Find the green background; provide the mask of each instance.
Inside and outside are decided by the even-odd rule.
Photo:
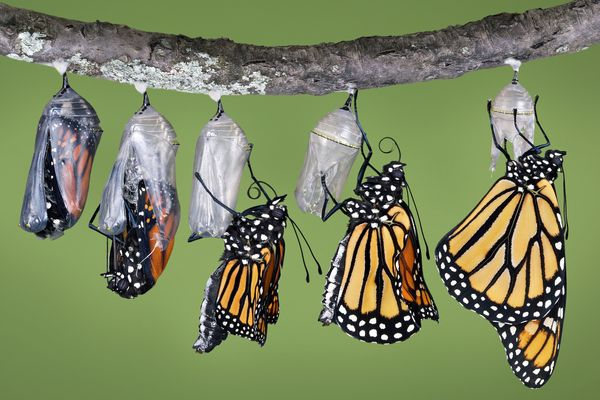
[[[88,205],[81,222],[58,241],[41,241],[19,229],[17,223],[37,125],[43,106],[58,89],[61,81],[53,69],[0,57],[1,167],[2,178],[0,233],[2,260],[0,283],[0,397],[57,399],[262,398],[485,398],[596,398],[599,348],[596,297],[598,293],[598,197],[596,153],[600,142],[598,131],[600,45],[586,51],[528,63],[522,68],[521,82],[533,94],[542,94],[538,110],[555,147],[569,151],[565,161],[568,174],[571,236],[568,242],[569,298],[561,355],[553,378],[541,391],[528,390],[511,373],[495,330],[482,319],[460,307],[445,291],[433,261],[425,261],[425,274],[442,316],[439,324],[426,321],[420,333],[403,343],[387,346],[365,344],[349,338],[336,327],[323,328],[317,323],[324,278],[313,273],[311,283],[306,285],[296,242],[288,235],[288,253],[281,283],[282,313],[264,348],[233,336],[207,356],[192,352],[204,286],[222,251],[222,240],[213,239],[187,244],[187,220],[194,145],[202,125],[212,116],[216,105],[206,96],[156,90],[149,91],[153,105],[170,120],[179,135],[178,174],[182,219],[173,256],[157,287],[137,300],[126,301],[108,291],[99,275],[104,269],[105,241],[85,225],[98,201],[117,151],[122,129],[142,100],[132,86],[87,77],[71,76],[71,85],[95,106],[105,132],[95,161]],[[378,1],[204,1],[37,1],[7,1],[13,5],[80,20],[103,20],[147,30],[208,37],[229,37],[233,40],[267,45],[302,44],[344,40],[367,35],[392,35],[443,28],[504,11],[519,12],[529,8],[557,5],[561,1],[428,1],[412,2]],[[386,135],[393,135],[401,145],[408,178],[415,192],[431,246],[466,214],[495,180],[488,170],[490,142],[485,102],[509,82],[512,72],[507,67],[470,73],[462,78],[362,91],[360,101],[361,119],[373,142]],[[323,115],[339,106],[346,96],[340,93],[319,97],[304,96],[282,97],[249,96],[224,98],[225,109],[245,130],[254,145],[255,172],[283,192],[292,193],[303,161],[308,132]],[[341,214],[324,223],[312,216],[301,215],[290,196],[290,210],[309,237],[321,262],[326,266],[345,230],[346,220]],[[255,203],[240,195],[239,209]],[[389,159],[378,153],[374,162],[379,165]]]

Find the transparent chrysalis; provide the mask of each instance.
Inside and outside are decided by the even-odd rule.
[[[95,153],[102,134],[99,119],[93,107],[82,97],[70,87],[66,74],[63,72],[63,84],[60,90],[45,107],[38,125],[34,153],[27,181],[20,219],[20,225],[24,230],[35,233],[37,237],[54,239],[61,236],[65,230],[73,226],[81,216],[87,198],[91,171]]]
[[[148,291],[155,283],[165,268],[172,250],[180,216],[180,207],[176,188],[175,159],[178,146],[175,132],[169,122],[150,105],[147,95],[144,91],[144,103],[141,109],[133,115],[125,127],[118,156],[104,190],[100,205],[92,219],[98,214],[98,226],[89,225],[112,240],[112,244],[108,256],[107,271],[104,275],[108,282],[108,288],[126,298],[133,298]]]
[[[503,145],[505,140],[511,142],[515,159],[519,157],[531,147],[519,134],[515,126],[515,109],[516,111],[516,124],[523,135],[533,144],[534,139],[535,119],[534,101],[526,89],[518,82],[518,73],[521,63],[513,59],[508,59],[504,62],[513,68],[514,73],[512,82],[505,86],[492,101],[491,106],[491,120],[496,138],[498,144]],[[500,152],[492,140],[491,153],[491,162],[490,169],[494,172]]]
[[[359,151],[362,141],[362,137],[354,115],[349,108],[354,94],[350,94],[343,107],[328,114],[320,120],[310,135],[303,168],[297,182],[295,193],[297,203],[301,210],[319,216],[321,215],[324,199],[324,195],[321,176],[325,175],[326,184],[333,195],[339,197],[342,191],[350,170]]]
[[[203,128],[197,141],[194,165],[194,173],[200,173],[210,191],[226,205],[233,210],[236,206],[242,174],[246,162],[249,156],[251,148],[243,131],[224,111],[220,100],[218,100],[217,113]],[[193,178],[189,215],[189,225],[192,232],[188,241],[206,237],[219,237],[224,234],[231,222],[233,215],[215,202],[202,186],[197,179]]]

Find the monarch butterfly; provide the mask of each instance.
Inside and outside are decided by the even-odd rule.
[[[208,280],[201,309],[199,328],[199,335],[192,347],[199,353],[207,353],[211,351],[231,334],[240,336],[258,342],[262,347],[266,341],[268,324],[275,324],[279,316],[279,302],[278,285],[285,254],[284,230],[289,219],[299,244],[301,236],[307,245],[308,241],[295,222],[291,219],[283,202],[287,195],[270,197],[264,188],[265,182],[255,179],[249,158],[247,164],[256,189],[268,200],[265,204],[254,206],[240,213],[230,208],[214,196],[198,172],[194,174],[202,186],[215,202],[233,215],[232,221],[224,235],[225,249],[220,265]],[[309,279],[302,246],[300,246],[303,262]],[[318,266],[320,274],[320,266],[313,253],[312,249],[308,246],[312,256]]]
[[[175,183],[175,157],[178,145],[173,127],[150,104],[146,93],[144,93],[144,105],[130,120],[125,130],[118,157],[104,191],[101,203],[90,220],[90,227],[111,239],[111,246],[107,256],[107,271],[102,274],[107,280],[108,288],[124,298],[132,298],[145,293],[153,287],[165,268],[173,248],[175,235],[180,217],[179,203]],[[99,227],[94,226],[93,221],[99,213]]]
[[[511,159],[506,149],[498,144],[492,128],[493,139],[496,146],[507,158],[506,174],[496,182],[471,213],[440,241],[436,249],[436,261],[443,280],[450,294],[465,307],[478,313],[491,322],[498,330],[515,374],[529,387],[539,387],[545,383],[552,372],[558,352],[564,315],[566,290],[565,249],[564,245],[568,224],[563,222],[554,186],[554,182],[562,168],[564,151],[549,150],[542,156],[540,151],[551,143],[540,124],[535,110],[535,119],[546,140],[544,144],[536,146],[523,136],[517,125],[517,109],[514,113],[514,125],[519,135],[530,144],[530,149],[515,160]],[[488,101],[488,113],[492,107]]]
[[[102,134],[99,120],[92,106],[70,87],[66,73],[63,73],[63,82],[62,87],[46,106],[38,125],[35,148],[27,182],[20,219],[20,225],[24,230],[34,233],[37,237],[54,239],[63,235],[63,231],[73,226],[81,216],[87,197],[90,177],[94,156]]]
[[[409,189],[405,179],[404,164],[398,161],[389,163],[379,172],[370,165],[372,150],[357,115],[355,93],[354,102],[357,123],[363,135],[363,140],[368,150],[358,176],[355,192],[359,197],[337,202],[327,186],[325,174],[321,178],[326,197],[322,211],[322,220],[326,220],[339,209],[350,218],[348,229],[337,250],[327,277],[323,299],[323,309],[318,319],[325,325],[335,323],[347,334],[362,341],[385,344],[406,340],[420,329],[422,319],[438,320],[438,311],[424,280],[419,241],[414,218],[408,206],[403,200],[404,187]],[[364,183],[362,178],[368,166],[377,172],[377,176],[368,177]],[[335,205],[330,211],[326,212],[328,198],[332,199]],[[400,153],[397,143],[392,138],[384,138],[392,140]]]

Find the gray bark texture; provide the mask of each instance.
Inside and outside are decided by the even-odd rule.
[[[530,10],[520,14],[505,13],[486,17],[478,21],[434,31],[417,33],[400,36],[364,37],[348,41],[305,46],[300,45],[271,47],[237,43],[227,39],[190,38],[185,36],[147,32],[105,22],[83,22],[65,19],[0,4],[0,55],[34,63],[49,64],[55,61],[67,61],[71,72],[127,83],[143,82],[150,87],[198,93],[290,95],[297,94],[322,95],[355,87],[360,89],[431,80],[456,78],[470,71],[502,65],[505,58],[512,57],[524,61],[583,50],[600,41],[600,0],[578,0],[551,8]]]

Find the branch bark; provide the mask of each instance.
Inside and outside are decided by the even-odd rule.
[[[530,10],[520,14],[499,14],[460,26],[453,26],[436,31],[416,33],[402,36],[364,37],[355,40],[306,46],[282,46],[270,47],[236,43],[228,39],[208,39],[139,31],[126,26],[97,21],[89,23],[65,19],[0,4],[0,54],[19,60],[45,64],[58,60],[69,62],[69,71],[83,75],[99,77],[125,83],[146,82],[149,87],[199,93],[218,91],[224,94],[262,94],[277,95],[308,94],[319,95],[345,90],[349,87],[372,88],[397,84],[458,77],[467,72],[502,65],[504,59],[511,57],[524,61],[584,50],[600,41],[600,0],[579,0],[551,8]]]

